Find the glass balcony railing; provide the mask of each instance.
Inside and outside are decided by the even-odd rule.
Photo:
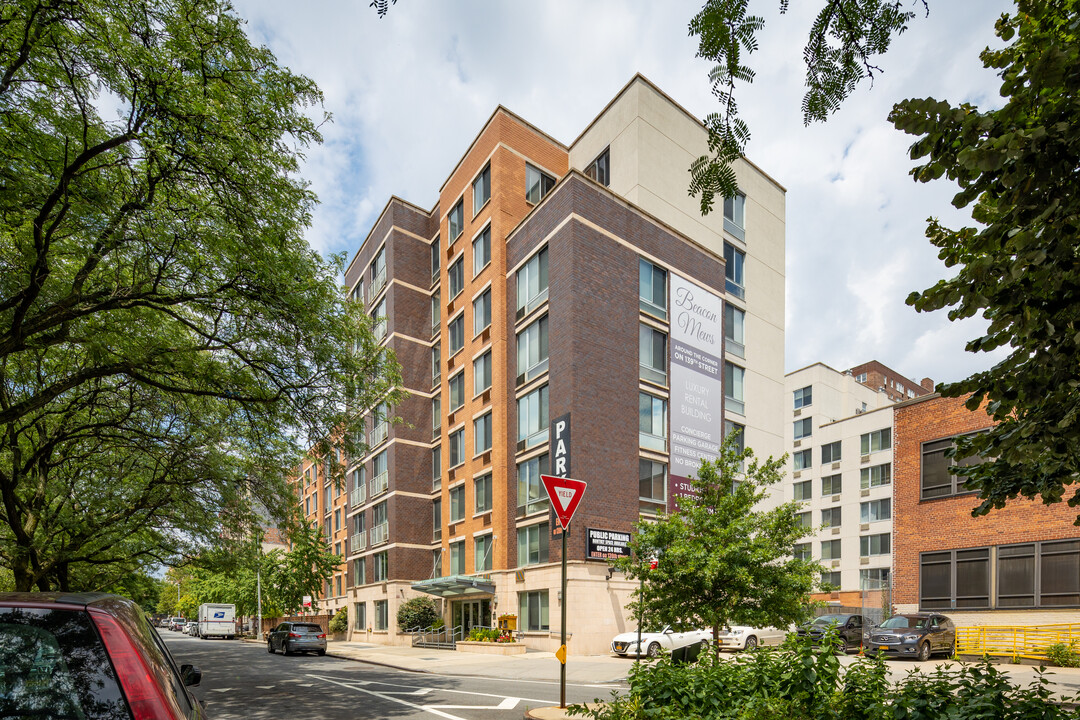
[[[371,545],[374,546],[387,542],[388,538],[388,523],[383,523],[370,529],[371,539]]]

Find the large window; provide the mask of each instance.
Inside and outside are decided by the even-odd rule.
[[[492,560],[493,538],[491,534],[475,537],[474,542],[475,557],[474,555],[474,572],[484,572],[492,570]]]
[[[518,449],[523,450],[548,440],[549,417],[548,410],[548,385],[543,385],[517,400],[518,430]]]
[[[812,435],[813,427],[812,418],[803,418],[793,422],[794,430],[794,439],[798,440]]]
[[[745,357],[745,312],[729,303],[725,303],[725,328],[726,350],[739,357]]]
[[[465,373],[463,370],[449,379],[448,385],[449,389],[449,412],[453,413],[464,405],[465,399]]]
[[[386,281],[386,262],[385,245],[375,255],[370,267],[370,294],[373,299],[380,292],[385,285]]]
[[[975,548],[970,549],[920,553],[920,584],[919,588],[920,608],[929,610],[990,608],[990,548]]]
[[[492,413],[489,412],[484,415],[474,420],[474,455],[478,455],[491,449],[492,445]]]
[[[435,499],[433,502],[432,512],[433,528],[432,537],[433,541],[437,541],[441,539],[442,535],[442,503],[441,499]]]
[[[609,165],[610,157],[609,148],[605,148],[603,152],[585,169],[584,174],[588,177],[605,186],[609,186],[610,182],[610,174]]]
[[[534,632],[541,631],[549,631],[549,598],[547,590],[519,593],[519,630]]]
[[[433,336],[441,330],[441,291],[435,290],[431,299],[431,324]]]
[[[826,528],[840,527],[842,523],[842,508],[838,507],[834,507],[821,510],[821,525]]]
[[[354,585],[363,585],[367,583],[366,572],[366,558],[361,558],[354,560],[353,568],[354,574]]]
[[[437,446],[432,449],[432,472],[433,490],[438,490],[441,486],[441,446]]]
[[[369,495],[373,497],[388,490],[388,454],[385,449],[373,458],[372,465],[372,475],[371,486],[369,489]]]
[[[667,358],[667,334],[646,324],[641,324],[639,331],[639,356],[640,378],[663,385],[667,384],[666,362]]]
[[[810,511],[804,511],[806,512],[797,513],[795,517],[797,526],[804,529],[812,529],[812,520]]]
[[[441,266],[441,251],[439,239],[437,236],[431,246],[431,263],[432,283],[435,283],[438,279]]]
[[[744,229],[745,195],[738,193],[732,197],[726,197],[724,200],[724,212],[725,228],[731,225],[739,229]]]
[[[465,574],[465,544],[463,540],[449,544],[450,555],[450,575],[461,575]]]
[[[464,255],[460,255],[458,259],[451,264],[448,272],[449,278],[449,291],[450,301],[463,291],[464,285]]]
[[[492,379],[492,357],[490,349],[475,360],[473,365],[474,373],[474,394],[478,394],[491,387]]]
[[[449,489],[450,511],[449,520],[450,524],[462,521],[465,516],[465,488],[463,484]]]
[[[527,201],[534,204],[539,202],[555,185],[555,179],[529,164],[526,164],[526,197]]]
[[[449,459],[450,467],[454,468],[464,463],[465,458],[464,445],[464,430],[463,428],[449,434],[448,438],[449,446]]]
[[[792,453],[793,463],[793,470],[798,471],[812,467],[812,449],[807,449]]]
[[[1080,540],[1069,539],[997,547],[997,607],[1056,607],[1080,605]]]
[[[549,472],[549,455],[545,453],[539,456],[520,462],[517,467],[518,479],[518,500],[517,513],[518,517],[549,509],[549,501],[540,476]]]
[[[744,266],[745,254],[728,243],[724,243],[725,269],[725,284],[727,292],[738,298],[745,298]]]
[[[663,319],[667,319],[667,271],[643,259],[639,258],[639,306],[640,310]]]
[[[860,536],[860,557],[866,557],[891,554],[891,533],[882,533],[873,535],[865,536]]]
[[[812,405],[812,386],[807,386],[794,391],[794,408],[798,409]]]
[[[724,367],[724,377],[725,409],[745,416],[745,404],[744,387],[745,369],[726,361]]]
[[[841,441],[835,441],[821,446],[821,463],[825,464],[837,462],[841,461]]]
[[[891,462],[860,469],[860,488],[867,489],[891,484]]]
[[[891,519],[891,498],[879,499],[860,503],[860,522],[865,523]]]
[[[464,347],[464,313],[462,313],[448,323],[449,347],[449,352],[452,357]]]
[[[432,404],[431,408],[432,416],[432,425],[433,435],[438,435],[441,428],[441,397],[437,395],[432,398]]]
[[[475,216],[491,197],[491,170],[489,164],[474,180],[472,184],[473,204],[473,215]]]
[[[518,529],[517,534],[518,560],[518,567],[549,562],[549,539],[550,531],[548,522],[545,522]]]
[[[887,588],[889,584],[890,569],[886,568],[860,569],[860,589],[865,590],[879,590]]]
[[[481,234],[474,239],[473,244],[473,270],[474,276],[478,275],[488,264],[491,258],[491,230],[489,225]]]
[[[822,496],[836,495],[842,493],[842,476],[837,474],[821,478],[821,492]]]
[[[462,234],[464,226],[463,223],[463,199],[459,199],[448,215],[449,242],[452,243]]]
[[[474,507],[477,514],[491,511],[493,507],[492,496],[492,475],[488,473],[474,480]]]
[[[838,539],[821,541],[821,559],[824,561],[833,560],[837,560],[841,558],[841,540]]]
[[[810,560],[812,556],[811,543],[807,542],[803,543],[798,543],[793,546],[793,557],[797,560]]]
[[[667,466],[663,463],[641,458],[639,458],[639,509],[652,512],[666,507]]]
[[[433,385],[438,384],[441,378],[441,343],[435,343],[431,349],[432,381]]]
[[[793,485],[795,501],[809,501],[812,497],[812,480],[807,480],[805,481],[797,482]]]
[[[517,293],[517,316],[521,317],[540,305],[547,299],[548,291],[548,250],[546,246],[527,261],[517,273],[516,279]]]
[[[374,610],[374,623],[376,631],[386,631],[389,629],[388,602],[387,600],[373,600]]]
[[[639,393],[639,443],[641,447],[652,450],[662,452],[667,449],[667,400],[644,393]]]
[[[968,466],[981,463],[982,459],[976,456],[966,458],[946,457],[946,452],[954,447],[954,438],[948,438],[922,444],[921,498],[926,499],[950,496],[970,492],[965,485],[965,476],[950,473],[949,468],[957,466]]]
[[[386,337],[388,323],[386,305],[386,299],[384,296],[375,306],[371,314],[373,321],[373,331],[376,341],[380,341]]]
[[[521,384],[538,376],[547,370],[549,353],[548,338],[548,317],[546,314],[533,322],[517,335],[517,383]]]
[[[474,313],[473,324],[473,335],[478,334],[486,328],[491,325],[492,316],[491,297],[491,289],[489,288],[473,301],[473,309]]]
[[[861,435],[860,440],[860,454],[865,455],[874,452],[891,448],[891,428],[885,428]]]
[[[388,552],[384,551],[373,555],[373,582],[380,582],[385,581],[389,579],[388,565]]]

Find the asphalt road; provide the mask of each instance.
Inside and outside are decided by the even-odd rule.
[[[357,720],[367,718],[403,718],[457,720],[520,720],[526,709],[559,705],[559,683],[477,678],[410,672],[326,656],[268,654],[264,645],[234,641],[193,638],[164,629],[161,634],[178,664],[192,663],[202,669],[202,683],[192,691],[203,703],[210,720],[256,719],[263,718],[307,720]],[[610,689],[567,686],[567,704],[609,697]]]

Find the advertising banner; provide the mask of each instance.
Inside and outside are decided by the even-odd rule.
[[[631,538],[631,533],[610,530],[587,528],[587,558],[604,560],[630,557],[629,545]]]

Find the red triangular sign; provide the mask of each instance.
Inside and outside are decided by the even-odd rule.
[[[548,494],[549,500],[564,530],[568,529],[571,520],[583,496],[587,483],[583,481],[547,475],[541,475],[541,479]]]

